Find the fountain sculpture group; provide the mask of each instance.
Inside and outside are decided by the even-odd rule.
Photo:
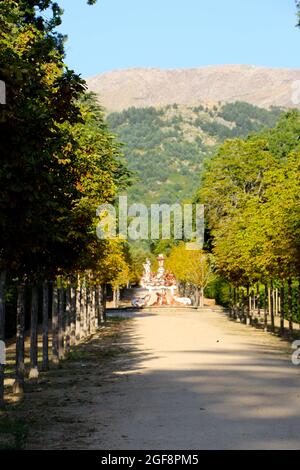
[[[159,267],[157,273],[152,273],[151,268],[151,262],[148,258],[143,266],[144,270],[140,285],[141,285],[141,295],[135,297],[132,301],[132,305],[139,308],[153,306],[170,306],[191,305],[191,300],[187,298],[182,298],[178,296],[178,286],[175,277],[171,272],[166,270],[164,265],[165,261],[165,257],[162,254],[158,256],[158,263]]]

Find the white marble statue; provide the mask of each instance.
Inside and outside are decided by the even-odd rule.
[[[150,282],[151,278],[151,261],[147,258],[145,263],[143,265],[144,270],[143,279],[144,283],[146,283]]]

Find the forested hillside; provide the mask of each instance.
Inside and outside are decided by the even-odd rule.
[[[108,117],[108,122],[110,127],[124,145],[123,150],[128,161],[129,168],[135,172],[136,180],[129,192],[130,200],[135,202],[154,203],[171,203],[180,202],[193,196],[199,185],[199,177],[204,159],[214,153],[218,145],[228,138],[243,137],[267,127],[273,127],[281,113],[280,108],[263,109],[244,102],[237,102],[232,104],[193,107],[181,106],[175,104],[160,108],[130,108],[124,111],[112,113]]]

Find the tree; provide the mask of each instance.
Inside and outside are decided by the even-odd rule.
[[[276,164],[276,160],[269,151],[267,140],[254,137],[246,140],[237,139],[226,141],[220,148],[216,155],[211,159],[206,162],[205,170],[202,177],[201,189],[198,195],[198,200],[205,204],[207,217],[210,229],[214,230],[224,223],[224,219],[230,219],[233,211],[239,210],[252,195],[261,195],[263,191],[263,175],[271,165]]]
[[[2,267],[12,271],[30,274],[30,270],[36,273],[37,269],[43,270],[46,264],[56,265],[65,250],[65,243],[61,244],[61,240],[66,240],[66,226],[64,222],[72,208],[72,201],[79,196],[78,185],[78,174],[75,162],[77,157],[75,149],[78,145],[71,136],[70,127],[84,118],[76,101],[85,90],[85,83],[79,76],[67,69],[64,63],[64,38],[54,30],[61,22],[62,11],[56,3],[49,0],[23,1],[3,0],[0,6],[0,64],[0,77],[6,82],[7,104],[1,130],[5,136],[0,145],[2,161],[0,180],[2,188],[0,204],[1,216],[1,237],[0,254]],[[47,9],[47,16],[42,16]],[[70,248],[69,255],[74,252]],[[49,19],[49,9],[52,13]]]
[[[63,60],[62,38],[53,31],[59,20],[59,12],[52,2],[31,2],[30,7],[27,2],[14,2],[7,0],[0,3],[0,11],[1,32],[0,37],[0,75],[6,81],[7,99],[4,120],[1,124],[1,132],[5,137],[0,144],[2,163],[0,174],[0,180],[2,188],[0,201],[1,219],[1,229],[0,248],[1,268],[17,274],[31,276],[57,265],[57,260],[62,258],[62,244],[60,240],[65,239],[66,227],[61,223],[71,209],[71,202],[76,192],[76,176],[73,170],[74,156],[69,141],[70,136],[62,125],[66,122],[75,123],[80,117],[76,100],[84,90],[84,82],[76,75],[65,68]],[[42,10],[51,4],[53,8],[53,18],[46,23],[39,16],[35,6],[40,5]]]
[[[2,163],[0,173],[1,194],[0,199],[0,266],[2,277],[15,276],[30,278],[34,284],[38,277],[47,270],[52,270],[61,254],[60,249],[64,228],[60,223],[60,216],[68,211],[74,187],[70,182],[74,179],[71,169],[71,162],[67,166],[62,154],[66,147],[67,137],[60,126],[63,121],[73,122],[79,117],[75,100],[84,91],[84,83],[79,77],[65,68],[63,61],[63,38],[54,32],[54,28],[59,23],[60,11],[56,3],[48,1],[30,2],[6,0],[0,3],[0,78],[6,82],[7,100],[3,119],[0,124],[0,131],[5,138],[1,138],[0,149]],[[52,18],[45,20],[38,13],[52,6]],[[1,293],[5,297],[5,286]],[[0,328],[4,331],[4,322]],[[1,373],[0,382],[4,381]]]
[[[192,251],[186,250],[186,244],[182,243],[172,249],[170,255],[167,259],[166,266],[171,272],[173,272],[177,280],[181,282],[191,284],[195,289],[196,298],[195,301],[196,306],[204,307],[204,290],[212,278],[212,260],[210,256],[203,251]]]
[[[37,370],[37,283],[54,278],[59,274],[69,274],[95,268],[105,245],[96,239],[96,207],[103,202],[112,202],[118,189],[126,187],[129,174],[120,159],[119,148],[105,126],[103,113],[91,95],[84,96],[86,86],[83,80],[64,65],[64,38],[54,29],[60,24],[62,12],[57,3],[49,0],[25,1],[3,0],[0,5],[0,78],[6,82],[7,104],[0,130],[6,139],[1,139],[0,150],[2,161],[0,172],[1,195],[0,200],[0,217],[1,221],[0,248],[1,287],[0,292],[0,339],[4,338],[5,278],[18,278],[20,285],[27,281],[32,283],[31,362],[32,371]],[[22,289],[18,289],[19,296],[18,311],[19,351],[23,348],[24,334],[24,310]],[[0,396],[3,388],[3,367],[0,372]],[[44,292],[44,314],[47,310],[47,288]],[[47,318],[43,318],[45,327]]]
[[[198,197],[206,205],[208,225],[212,236],[212,245],[219,273],[231,282],[236,287],[246,287],[249,296],[249,288],[259,282],[265,284],[265,305],[269,297],[269,308],[273,328],[274,324],[272,298],[270,291],[276,282],[292,284],[291,279],[299,277],[300,256],[299,249],[299,193],[300,189],[299,172],[299,142],[300,116],[298,111],[290,111],[281,117],[275,129],[264,131],[261,135],[252,137],[243,141],[238,140],[225,142],[217,154],[207,165]],[[244,311],[244,295],[242,290],[241,307]]]

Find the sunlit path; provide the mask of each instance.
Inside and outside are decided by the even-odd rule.
[[[159,309],[136,314],[134,319],[124,325],[124,331],[116,345],[130,351],[112,358],[112,377],[106,380],[93,396],[93,401],[69,406],[62,409],[62,422],[75,421],[80,418],[91,431],[87,435],[81,430],[80,439],[69,442],[70,448],[122,449],[286,449],[299,447],[300,420],[300,371],[290,363],[289,346],[272,336],[246,326],[230,322],[221,310],[198,311],[191,309]],[[64,429],[49,427],[43,430],[43,446],[58,448]],[[64,441],[64,446],[68,447],[68,442]],[[86,381],[90,375],[86,372]],[[95,370],[91,372],[95,378]]]

